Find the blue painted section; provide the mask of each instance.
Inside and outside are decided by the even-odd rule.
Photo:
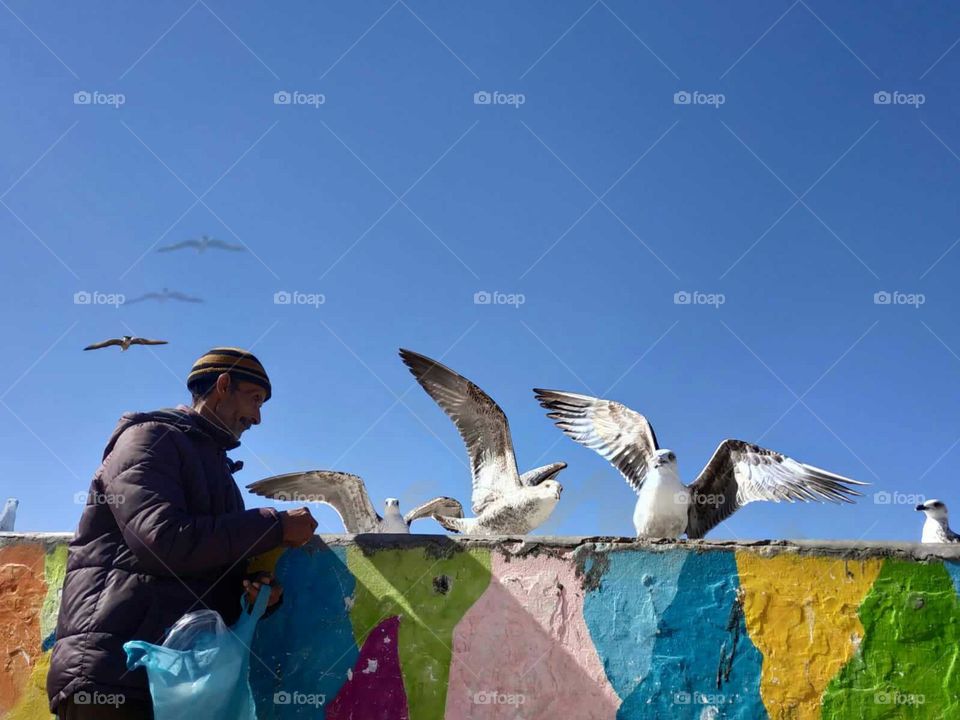
[[[670,550],[662,552],[610,551],[604,557],[610,562],[604,571],[597,588],[588,592],[584,601],[584,618],[610,683],[620,698],[627,698],[649,673],[660,618],[673,601],[683,567],[691,553],[684,550]],[[591,558],[585,568],[589,572],[595,561]]]
[[[43,652],[51,650],[55,643],[56,637],[55,630],[53,630],[43,639],[41,647]]]
[[[944,565],[953,583],[956,592],[960,595],[960,562],[956,561],[944,561]]]
[[[284,588],[283,604],[274,615],[261,621],[253,641],[251,661],[251,683],[256,701],[259,720],[282,720],[288,718],[325,718],[325,712],[321,697],[329,704],[347,680],[347,672],[353,668],[359,654],[349,616],[348,601],[354,595],[355,579],[347,568],[345,548],[289,549],[278,560],[275,575]]]
[[[660,617],[648,676],[623,703],[617,717],[622,719],[670,718],[674,720],[698,720],[705,717],[715,720],[757,720],[768,717],[760,695],[762,656],[750,639],[736,599],[739,582],[735,554],[731,552],[691,553],[684,566],[673,602]]]

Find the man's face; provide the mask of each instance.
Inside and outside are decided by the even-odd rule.
[[[227,376],[229,384],[224,383],[221,378],[214,391],[218,394],[218,401],[213,410],[222,425],[233,433],[238,439],[250,426],[259,424],[261,419],[260,409],[266,397],[265,390],[258,385],[244,381],[234,381]],[[221,389],[221,384],[226,385]]]

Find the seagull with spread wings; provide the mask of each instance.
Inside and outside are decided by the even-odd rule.
[[[200,239],[190,239],[159,248],[156,252],[169,252],[187,248],[195,248],[198,254],[204,252],[208,249],[219,249],[236,252],[242,252],[246,248],[242,245],[236,244],[231,244],[215,238],[211,238],[206,235],[202,235]]]
[[[175,300],[183,302],[196,303],[204,303],[203,299],[198,297],[190,296],[184,293],[177,291],[170,291],[165,287],[162,292],[149,292],[132,300],[125,301],[124,305],[128,305],[148,300],[154,300],[163,303],[169,300]]]
[[[95,343],[85,347],[84,351],[94,350],[112,346],[119,346],[122,351],[126,351],[133,345],[157,345],[168,344],[168,341],[162,340],[156,340],[126,335],[119,338],[111,338],[98,343]]]
[[[755,501],[806,501],[853,502],[852,497],[863,495],[853,487],[866,484],[799,462],[779,453],[740,440],[728,439],[722,442],[695,481],[688,486],[679,479],[675,452],[659,447],[653,428],[644,416],[617,402],[562,391],[534,389],[536,398],[563,432],[577,442],[596,451],[615,466],[638,495],[633,520],[638,537],[676,538],[685,533],[691,539],[700,538],[742,506]]]
[[[519,474],[507,418],[501,408],[474,383],[438,362],[410,350],[400,349],[401,358],[422,387],[456,425],[469,455],[472,477],[472,504],[473,518],[453,518],[440,515],[436,519],[448,530],[473,534],[526,534],[545,522],[561,497],[562,487],[554,478],[567,464],[562,462],[554,463]]]
[[[378,533],[409,534],[411,523],[416,520],[439,515],[458,517],[463,517],[462,505],[454,499],[446,497],[436,497],[401,516],[397,498],[386,498],[384,516],[380,516],[373,507],[362,479],[356,475],[335,471],[316,470],[279,475],[255,482],[247,486],[250,491],[259,495],[283,501],[306,502],[317,502],[331,506],[339,515],[349,534]]]

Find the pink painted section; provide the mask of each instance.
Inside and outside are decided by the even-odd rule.
[[[328,706],[326,712],[327,720],[409,720],[407,701],[399,662],[398,647],[399,617],[391,617],[380,623],[367,637],[361,649],[351,677]]]
[[[580,720],[615,719],[620,702],[605,674],[583,618],[584,595],[571,558],[535,557],[508,559],[495,550],[492,559],[492,577],[488,589],[459,622],[453,634],[453,656],[447,696],[446,717],[459,719],[576,718]]]

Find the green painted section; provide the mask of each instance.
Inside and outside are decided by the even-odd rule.
[[[383,620],[392,616],[400,616],[399,657],[408,703],[410,720],[433,720],[444,716],[454,627],[486,589],[491,577],[491,559],[489,550],[457,550],[445,557],[438,557],[421,549],[366,552],[352,546],[347,553],[348,567],[356,579],[353,607],[350,614],[357,646],[361,647],[367,635]]]
[[[55,630],[60,603],[60,596],[65,575],[68,549],[66,545],[59,545],[45,555],[44,574],[47,591],[42,607],[40,620],[41,634],[41,640],[46,638]]]
[[[826,720],[924,718],[935,720],[960,716],[960,602],[949,574],[942,563],[923,564],[888,559],[857,612],[866,633],[855,655],[826,688],[821,715]]]

